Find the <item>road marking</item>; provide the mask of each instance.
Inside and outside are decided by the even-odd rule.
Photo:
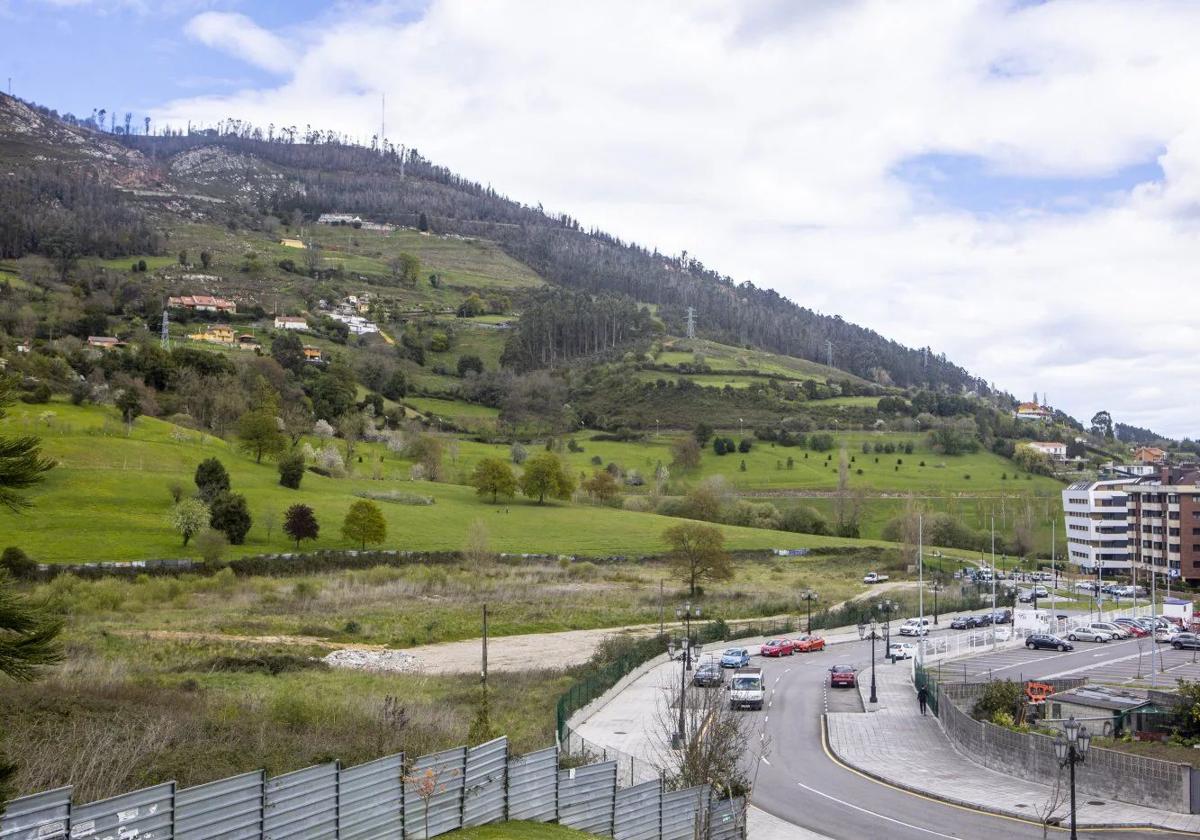
[[[882,820],[924,833],[949,840],[965,840],[957,835],[944,834],[939,832],[899,820],[862,807],[815,789],[802,783],[797,782],[798,786],[810,792],[846,807]]]

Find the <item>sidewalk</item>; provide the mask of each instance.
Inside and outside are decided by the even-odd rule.
[[[956,749],[945,735],[932,711],[922,718],[908,668],[888,667],[877,670],[878,703],[874,708],[867,702],[868,713],[831,713],[826,715],[828,747],[842,762],[870,776],[911,791],[980,810],[1037,821],[1052,796],[1051,787],[1014,778],[977,764]],[[1091,805],[1085,795],[1078,801],[1078,821],[1081,828],[1146,826],[1200,832],[1200,815],[1179,814],[1119,802]],[[1064,802],[1055,815],[1067,816],[1069,806]]]

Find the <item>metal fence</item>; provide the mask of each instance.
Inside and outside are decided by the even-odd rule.
[[[510,756],[507,739],[501,738],[476,747],[447,750],[406,762],[403,753],[345,769],[337,761],[269,778],[260,770],[184,789],[169,782],[92,803],[73,805],[69,786],[9,801],[0,817],[0,840],[108,839],[131,840],[416,840],[438,836],[460,828],[517,819],[559,823],[620,840],[742,840],[745,836],[745,802],[741,799],[717,799],[706,786],[666,793],[660,778],[623,788],[618,781],[618,762],[610,761],[560,769],[557,747],[521,756]]]

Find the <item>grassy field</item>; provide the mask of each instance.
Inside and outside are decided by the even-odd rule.
[[[664,342],[664,349],[655,360],[660,364],[674,366],[685,363],[691,364],[696,361],[696,352],[702,355],[706,364],[716,372],[734,370],[752,370],[796,380],[815,379],[823,382],[827,379],[846,380],[861,383],[865,381],[844,371],[811,361],[752,349],[740,348],[703,339],[670,338]]]
[[[832,432],[839,445],[845,445],[850,463],[849,487],[871,492],[957,495],[1039,493],[1052,496],[1062,488],[1061,482],[1041,476],[1017,476],[1013,462],[988,452],[956,456],[943,456],[930,449],[924,435],[917,433]],[[690,484],[713,475],[723,475],[740,491],[833,490],[837,484],[839,451],[818,452],[798,447],[784,447],[754,440],[751,452],[716,456],[711,446],[705,448],[699,469],[672,474],[677,484]],[[657,464],[671,465],[671,444],[679,435],[658,434],[636,442],[590,442],[588,431],[571,435],[583,451],[561,453],[576,474],[598,469],[591,459],[598,457],[603,465],[613,462],[627,470],[636,468],[649,481]],[[463,442],[460,457],[468,469],[483,455],[506,456],[507,447]],[[914,444],[913,454],[862,454],[862,443]],[[743,436],[734,429],[724,433],[737,440]],[[791,470],[786,466],[789,456],[794,461]]]
[[[6,756],[20,765],[15,785],[22,794],[74,783],[78,799],[88,801],[173,779],[184,787],[264,767],[271,776],[339,758],[348,766],[401,751],[415,756],[465,743],[478,691],[478,676],[425,676],[417,674],[376,674],[328,668],[315,658],[326,652],[318,648],[197,642],[155,642],[93,632],[89,623],[75,619],[67,633],[67,660],[38,684],[13,684],[0,697],[0,717]],[[571,680],[562,670],[506,674],[489,692],[490,719],[497,730],[508,734],[515,750],[521,753],[553,744],[554,702]]]
[[[360,444],[355,477],[336,479],[307,474],[298,492],[279,487],[274,464],[256,464],[219,439],[150,418],[139,418],[129,436],[112,408],[75,406],[56,401],[42,406],[17,405],[4,423],[5,431],[42,435],[46,453],[60,463],[30,495],[36,506],[18,517],[6,517],[4,544],[17,543],[42,562],[76,562],[195,556],[168,527],[169,486],[177,482],[190,490],[196,464],[208,457],[218,456],[229,470],[234,490],[246,495],[255,523],[239,553],[293,550],[278,526],[285,508],[300,501],[313,507],[322,526],[321,538],[305,548],[354,548],[340,536],[340,524],[357,491],[411,490],[435,498],[433,505],[382,504],[389,535],[383,547],[419,550],[454,550],[462,547],[467,526],[476,518],[484,521],[497,551],[571,553],[603,555],[651,553],[663,550],[661,531],[678,521],[651,514],[564,503],[538,505],[521,498],[495,506],[480,500],[469,486],[408,481],[410,463],[386,451],[381,444]],[[833,539],[723,526],[730,548],[752,549],[850,543]],[[452,479],[468,474],[473,459],[484,452],[503,453],[508,449],[463,442],[445,460]],[[266,530],[267,514],[276,516],[276,526],[269,535]]]
[[[591,563],[517,559],[483,565],[466,562],[434,565],[415,564],[282,577],[236,577],[228,570],[215,577],[201,577],[86,580],[67,575],[38,586],[35,592],[94,635],[159,629],[240,636],[306,636],[340,642],[380,644],[403,647],[474,638],[479,635],[479,608],[487,602],[491,634],[501,636],[655,623],[659,620],[660,589],[669,604],[688,596],[662,562]],[[820,590],[824,604],[836,603],[866,591],[861,575],[887,564],[898,580],[906,577],[905,565],[894,556],[865,551],[860,555],[743,558],[736,563],[733,580],[705,584],[702,600],[707,616],[729,620],[781,614],[797,610],[796,593],[810,587]]]
[[[555,824],[536,823],[523,821],[517,821],[460,830],[441,835],[449,840],[586,840],[597,836]]]

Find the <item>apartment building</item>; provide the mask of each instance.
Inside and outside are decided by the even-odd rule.
[[[1126,571],[1131,568],[1132,558],[1129,546],[1128,503],[1126,488],[1136,482],[1135,477],[1120,478],[1094,481],[1084,480],[1073,483],[1062,492],[1068,547],[1068,558],[1082,573],[1093,574],[1111,571]]]
[[[1200,465],[1161,467],[1158,475],[1144,477],[1126,486],[1128,538],[1131,557],[1139,567],[1189,581],[1200,581]]]

